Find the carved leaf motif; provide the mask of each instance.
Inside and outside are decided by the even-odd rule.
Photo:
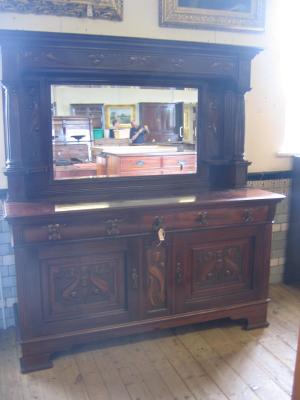
[[[26,131],[26,142],[30,143],[30,147],[28,151],[28,155],[31,162],[38,162],[41,157],[41,153],[42,152],[38,151],[41,145],[41,141],[40,132],[41,129],[40,124],[40,111],[39,107],[40,101],[39,84],[35,82],[25,85],[25,94],[26,98],[24,110],[26,117],[26,124],[24,128]]]
[[[110,262],[106,262],[100,265],[95,265],[76,267],[67,267],[57,268],[53,276],[54,280],[56,300],[58,303],[69,304],[83,304],[92,303],[92,302],[109,300],[114,294],[114,269]]]
[[[217,284],[234,281],[238,281],[241,279],[242,269],[242,265],[241,246],[236,246],[232,247],[228,246],[220,249],[202,250],[195,250],[194,255],[195,259],[193,275],[193,283],[203,286],[207,286],[213,284]]]
[[[225,61],[223,62],[214,62],[211,64],[211,68],[215,71],[222,72],[228,72],[232,71],[234,67],[234,63],[225,62]]]

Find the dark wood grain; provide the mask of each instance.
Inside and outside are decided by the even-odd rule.
[[[83,35],[0,31],[3,65],[3,84],[5,88],[6,172],[8,179],[8,200],[5,204],[5,215],[12,227],[16,265],[18,301],[18,322],[22,352],[21,369],[25,372],[51,367],[51,355],[76,345],[101,339],[223,318],[243,319],[249,329],[267,325],[269,265],[272,225],[276,204],[284,196],[245,187],[249,162],[244,159],[244,95],[250,88],[250,64],[258,49],[234,46]],[[85,84],[185,87],[198,88],[199,100],[196,173],[194,169],[195,154],[185,154],[185,166],[178,170],[178,154],[161,155],[158,164],[144,162],[145,171],[166,169],[171,175],[55,180],[52,167],[53,157],[51,123],[51,84]],[[121,166],[116,162],[110,167],[119,175]],[[108,171],[110,164],[96,168],[98,172]],[[129,160],[134,166],[137,160],[132,156]],[[177,133],[168,132],[175,139]]]
[[[201,192],[209,186],[229,188],[245,186],[248,164],[244,159],[244,95],[250,88],[250,61],[260,50],[256,48],[222,45],[87,35],[5,31],[0,33],[0,39],[3,62],[3,83],[5,87],[7,150],[6,172],[8,179],[10,200],[15,201],[51,198],[55,201],[101,199],[159,196],[162,184],[166,193],[173,194],[197,190]],[[197,88],[199,93],[198,128],[198,160],[197,171],[188,168],[189,176],[184,176],[179,170],[177,175],[111,177],[104,179],[72,179],[62,182],[53,179],[52,155],[51,108],[50,84],[100,84],[111,85],[187,87]],[[171,132],[172,141],[179,132]]]
[[[61,213],[50,207],[39,208],[40,215],[17,214],[18,207],[11,203],[6,204],[13,230],[18,283],[19,313],[23,355],[22,360],[23,371],[48,367],[49,354],[77,344],[104,338],[226,317],[247,320],[249,328],[267,326],[266,313],[268,298],[268,280],[271,226],[276,204],[283,196],[251,189],[206,194],[208,199],[197,198],[197,203],[167,203],[160,199],[160,203],[150,205],[146,200],[138,206],[129,201],[112,209],[70,211]],[[161,243],[158,233],[161,228],[164,232],[164,239]]]

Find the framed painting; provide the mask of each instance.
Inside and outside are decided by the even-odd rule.
[[[24,13],[39,14],[63,16],[101,19],[122,21],[123,15],[123,0],[0,0],[0,12],[9,12]]]
[[[265,16],[265,0],[160,0],[160,26],[167,27],[205,29],[220,30],[247,31],[258,32],[264,30]]]
[[[132,125],[130,124],[132,120],[135,120],[136,116],[136,106],[134,105],[106,105],[104,106],[105,112],[105,127],[110,129],[113,125],[113,121],[118,121],[121,128],[128,128]]]

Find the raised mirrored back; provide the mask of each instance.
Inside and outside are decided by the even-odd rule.
[[[91,178],[110,178],[124,176],[132,176],[191,174],[196,173],[197,165],[197,137],[198,89],[192,88],[150,87],[140,86],[51,85],[52,121],[53,172],[55,180],[68,179]]]

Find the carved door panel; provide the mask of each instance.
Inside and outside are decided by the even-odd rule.
[[[176,236],[174,247],[175,278],[176,292],[176,312],[192,311],[201,308],[212,308],[216,306],[232,304],[237,302],[254,300],[259,294],[260,288],[253,285],[257,281],[255,277],[264,272],[264,256],[263,249],[256,238],[262,234],[257,227],[245,227],[247,228],[223,229],[190,233]]]
[[[76,245],[52,246],[41,250],[39,256],[39,267],[41,276],[42,316],[42,325],[45,333],[56,332],[60,330],[64,330],[105,325],[129,321],[136,317],[138,278],[138,272],[137,265],[134,259],[134,254],[130,248],[130,242],[125,240],[104,240],[90,243],[80,243]]]
[[[170,250],[169,241],[162,242],[159,244],[151,239],[144,241],[142,256],[142,278],[143,282],[142,307],[142,313],[143,317],[152,317],[169,314],[171,305],[170,289],[167,283],[170,282],[169,275],[170,277],[170,261],[169,263]]]

